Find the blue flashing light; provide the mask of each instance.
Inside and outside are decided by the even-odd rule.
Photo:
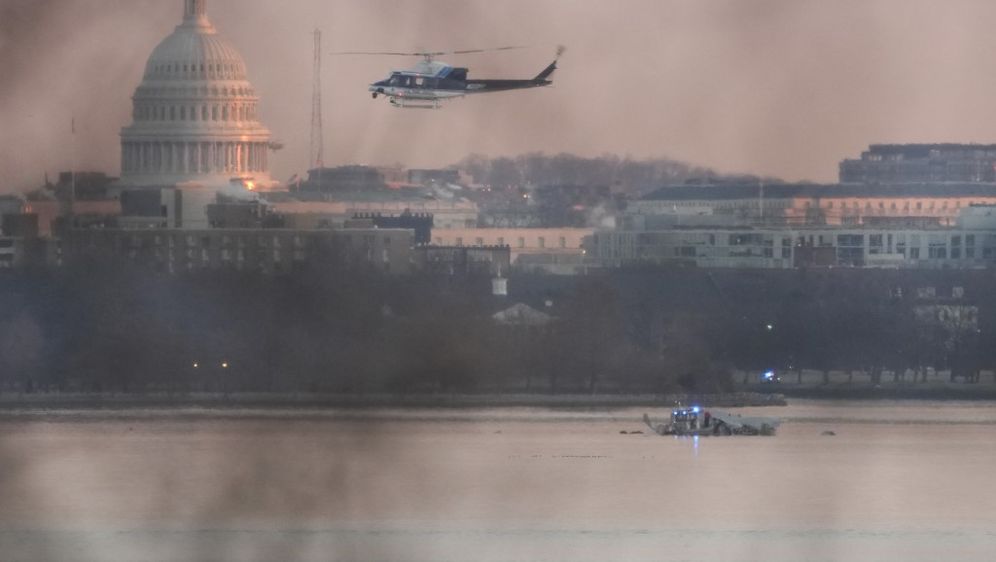
[[[692,408],[692,411],[695,413],[699,413],[700,409],[698,406],[696,406]]]
[[[775,375],[774,371],[770,371],[765,372],[763,376],[765,380],[771,380],[773,379]]]

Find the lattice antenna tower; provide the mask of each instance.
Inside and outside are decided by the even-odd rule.
[[[322,104],[321,69],[321,46],[322,32],[317,28],[314,32],[314,56],[313,79],[312,119],[311,128],[310,165],[317,169],[324,168],[324,150]]]

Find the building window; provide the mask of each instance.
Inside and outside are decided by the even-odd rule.
[[[933,243],[928,246],[928,258],[933,259],[947,259],[947,248],[941,245],[934,245]]]
[[[881,254],[883,247],[883,234],[873,234],[869,236],[869,254]]]
[[[567,242],[565,237],[560,237],[559,240],[559,247],[563,249],[567,247]]]
[[[463,238],[461,237],[457,237],[455,243],[456,246],[463,246]]]
[[[521,248],[525,248],[525,238],[523,237],[519,237],[518,240],[518,247]]]
[[[542,249],[544,249],[546,246],[545,238],[543,237],[539,237],[538,240],[538,247]]]
[[[837,245],[840,247],[863,247],[864,243],[864,235],[838,235],[837,240]]]

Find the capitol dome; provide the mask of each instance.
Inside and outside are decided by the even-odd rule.
[[[205,0],[184,0],[184,17],[182,23],[155,48],[148,60],[143,78],[133,97],[133,123],[122,130],[122,183],[132,187],[162,188],[180,184],[199,184],[208,187],[226,187],[239,184],[261,189],[269,189],[277,185],[269,176],[270,131],[258,121],[258,98],[248,78],[244,61],[235,47],[216,30],[207,17]]]

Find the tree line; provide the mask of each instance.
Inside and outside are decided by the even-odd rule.
[[[862,370],[871,374],[942,367],[965,377],[996,364],[992,278],[989,272],[932,274],[862,271],[820,272],[721,272],[675,268],[616,271],[579,277],[521,276],[511,278],[511,298],[492,297],[489,278],[442,276],[391,277],[358,264],[320,266],[274,276],[223,270],[167,275],[134,265],[92,260],[55,271],[0,276],[0,392],[201,392],[430,393],[445,392],[624,393],[721,392],[734,390],[734,371],[757,373],[767,369]],[[924,320],[925,301],[916,290],[928,284],[960,283],[977,317],[963,326]],[[550,317],[550,322],[518,325],[495,322],[494,314],[521,301]]]

